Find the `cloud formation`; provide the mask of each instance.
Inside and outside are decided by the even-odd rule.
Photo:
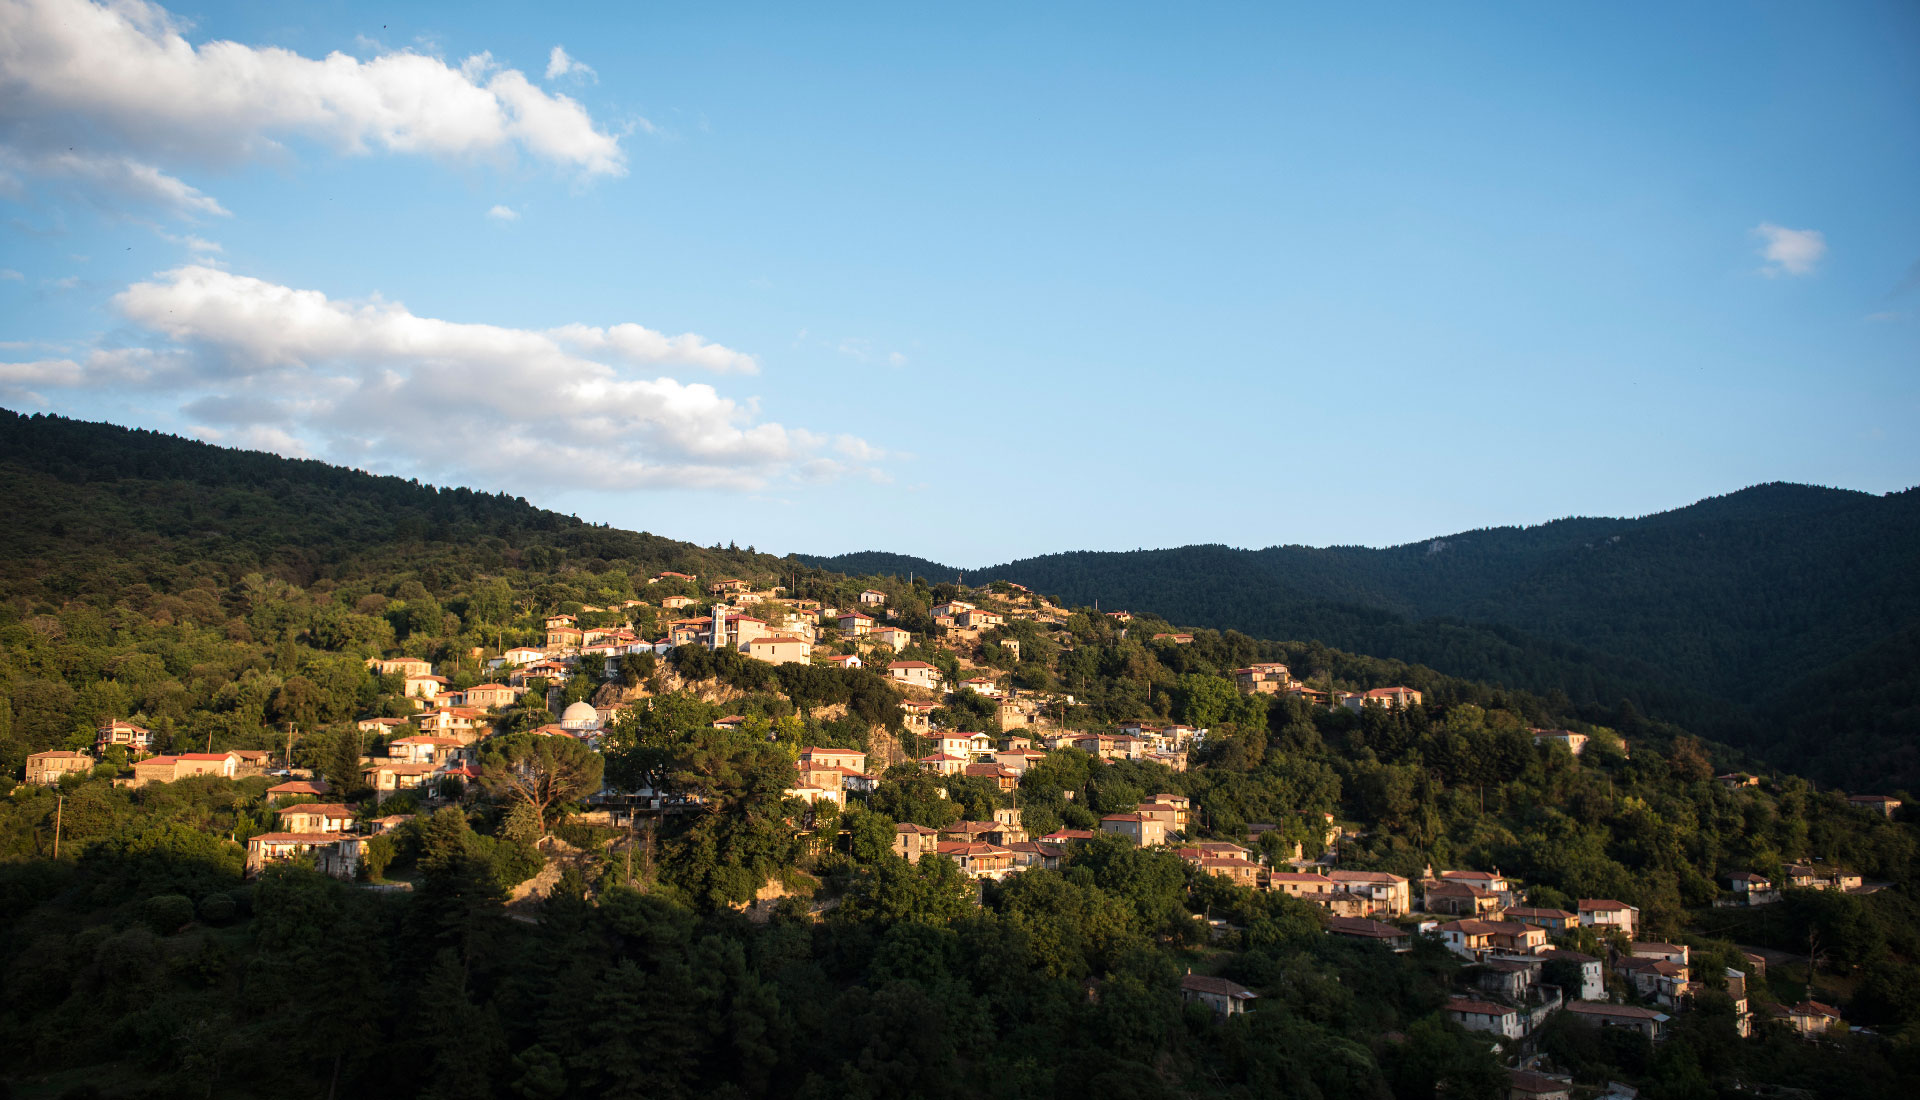
[[[309,137],[354,154],[376,151],[456,157],[501,156],[516,151],[584,176],[624,176],[627,163],[615,135],[601,131],[578,101],[539,89],[523,74],[480,53],[455,67],[437,58],[402,49],[362,61],[338,51],[316,60],[282,48],[213,41],[194,46],[168,11],[145,0],[0,0],[0,177],[9,172],[70,180],[109,196],[153,203],[182,214],[225,214],[218,202],[154,166],[161,163],[232,164],[272,151],[285,136]]]
[[[540,331],[429,319],[379,297],[347,302],[201,265],[187,265],[133,285],[113,299],[122,318],[166,340],[155,348],[97,349],[87,356],[0,364],[0,395],[44,405],[44,390],[111,387],[172,397],[202,437],[269,446],[274,450],[437,478],[528,489],[657,487],[759,489],[773,483],[859,472],[881,453],[853,436],[831,437],[757,420],[753,410],[702,384],[638,376],[633,368],[677,363],[726,370],[753,359],[693,334],[668,336],[631,323],[601,328],[578,325]]]
[[[1760,270],[1768,276],[1788,275],[1795,276],[1810,274],[1828,249],[1823,234],[1815,230],[1796,230],[1769,223],[1763,223],[1753,230],[1764,242],[1760,253],[1766,262]]]
[[[0,180],[14,179],[13,192],[18,193],[20,176],[56,180],[109,210],[129,204],[152,207],[183,216],[205,215],[228,216],[229,212],[215,199],[154,166],[120,154],[71,151],[35,153],[0,145]]]
[[[503,204],[496,204],[487,211],[487,217],[494,220],[505,221],[514,221],[519,219],[519,213],[510,207]]]
[[[573,58],[560,46],[556,45],[551,50],[545,76],[549,81],[571,75],[593,80],[597,82],[597,74],[593,68]]]

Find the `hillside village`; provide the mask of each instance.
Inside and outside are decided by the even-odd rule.
[[[1177,781],[1218,748],[1216,729],[1169,719],[1164,702],[1135,719],[1105,717],[1057,686],[1022,647],[1072,653],[1091,619],[1116,642],[1132,637],[1168,654],[1196,643],[1194,633],[1141,628],[1127,611],[1068,610],[1017,585],[870,588],[825,601],[734,578],[661,571],[635,599],[545,609],[526,644],[480,647],[437,662],[425,650],[368,655],[375,711],[353,722],[362,739],[356,788],[347,799],[295,751],[303,735],[289,724],[279,749],[189,747],[125,718],[102,721],[89,750],[49,750],[26,758],[25,783],[56,787],[108,765],[116,783],[132,790],[198,778],[264,778],[274,821],[243,839],[248,876],[293,860],[345,881],[378,879],[401,832],[437,809],[485,798],[484,755],[498,738],[566,739],[597,755],[631,739],[634,720],[664,695],[703,691],[713,712],[752,698],[726,687],[724,669],[797,666],[883,677],[898,714],[825,745],[803,743],[795,715],[715,713],[709,727],[782,747],[790,770],[780,793],[788,828],[816,854],[853,843],[845,820],[909,787],[953,805],[935,824],[898,820],[887,849],[909,866],[941,860],[979,892],[1036,869],[1060,872],[1087,844],[1118,844],[1172,855],[1196,878],[1311,905],[1325,935],[1404,955],[1423,943],[1445,949],[1460,965],[1445,1017],[1509,1044],[1512,1097],[1566,1097],[1574,1085],[1533,1040],[1556,1014],[1661,1042],[1704,987],[1724,995],[1740,1037],[1765,1023],[1813,1040],[1849,1029],[1842,1011],[1811,996],[1784,1002],[1749,995],[1749,975],[1766,972],[1763,954],[1706,959],[1650,930],[1637,906],[1609,897],[1569,898],[1484,866],[1425,867],[1416,875],[1381,870],[1365,849],[1369,829],[1320,807],[1223,831],[1187,793],[1148,789],[1125,805],[1078,806],[1071,788],[1040,809],[1035,781],[1069,757]],[[1221,671],[1242,701],[1364,718],[1423,710],[1426,694],[1405,684],[1343,684],[1326,672],[1302,678],[1285,662],[1265,659]],[[637,829],[679,815],[723,812],[718,802],[672,785],[623,785],[609,768],[594,789],[577,792],[569,819],[611,850]],[[1868,894],[1882,886],[1830,863],[1790,863],[1778,868],[1722,867],[1715,908],[1776,905],[1792,889]],[[1536,752],[1572,765],[1591,751],[1626,761],[1629,746],[1613,731],[1533,728],[1524,733]],[[1256,990],[1222,976],[1186,973],[1181,995],[1227,1018],[1258,1002]],[[680,674],[698,651],[723,662],[719,678],[695,683]],[[1849,804],[1882,819],[1898,814],[1899,798],[1853,794]],[[1193,913],[1208,940],[1245,934],[1232,920]],[[1713,777],[1729,793],[1759,786],[1758,777],[1733,772]],[[790,895],[776,882],[757,891],[749,913]]]

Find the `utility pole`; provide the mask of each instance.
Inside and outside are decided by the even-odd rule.
[[[58,860],[63,810],[64,794],[58,794],[56,805],[56,828],[52,854],[54,859]]]

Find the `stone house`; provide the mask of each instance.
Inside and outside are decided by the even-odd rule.
[[[1106,814],[1101,821],[1101,831],[1128,837],[1141,847],[1163,844],[1166,838],[1166,827],[1162,822],[1138,813]]]
[[[134,763],[134,776],[129,786],[135,788],[158,782],[171,782],[195,776],[210,775],[231,779],[236,777],[240,758],[232,753],[184,753],[150,758]]]
[[[1250,1001],[1257,999],[1257,995],[1247,988],[1227,979],[1193,974],[1189,971],[1181,980],[1181,997],[1187,1002],[1204,1004],[1222,1019],[1245,1012]]]
[[[917,863],[923,855],[935,853],[939,837],[935,830],[912,823],[903,823],[896,826],[893,851],[910,863]]]
[[[62,776],[69,774],[87,775],[97,762],[86,753],[59,750],[30,754],[26,759],[25,782],[31,785],[56,786]]]

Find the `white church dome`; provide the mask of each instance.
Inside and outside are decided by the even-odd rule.
[[[578,701],[567,706],[562,715],[560,724],[567,729],[597,729],[600,724],[598,712],[591,704],[584,701]]]

